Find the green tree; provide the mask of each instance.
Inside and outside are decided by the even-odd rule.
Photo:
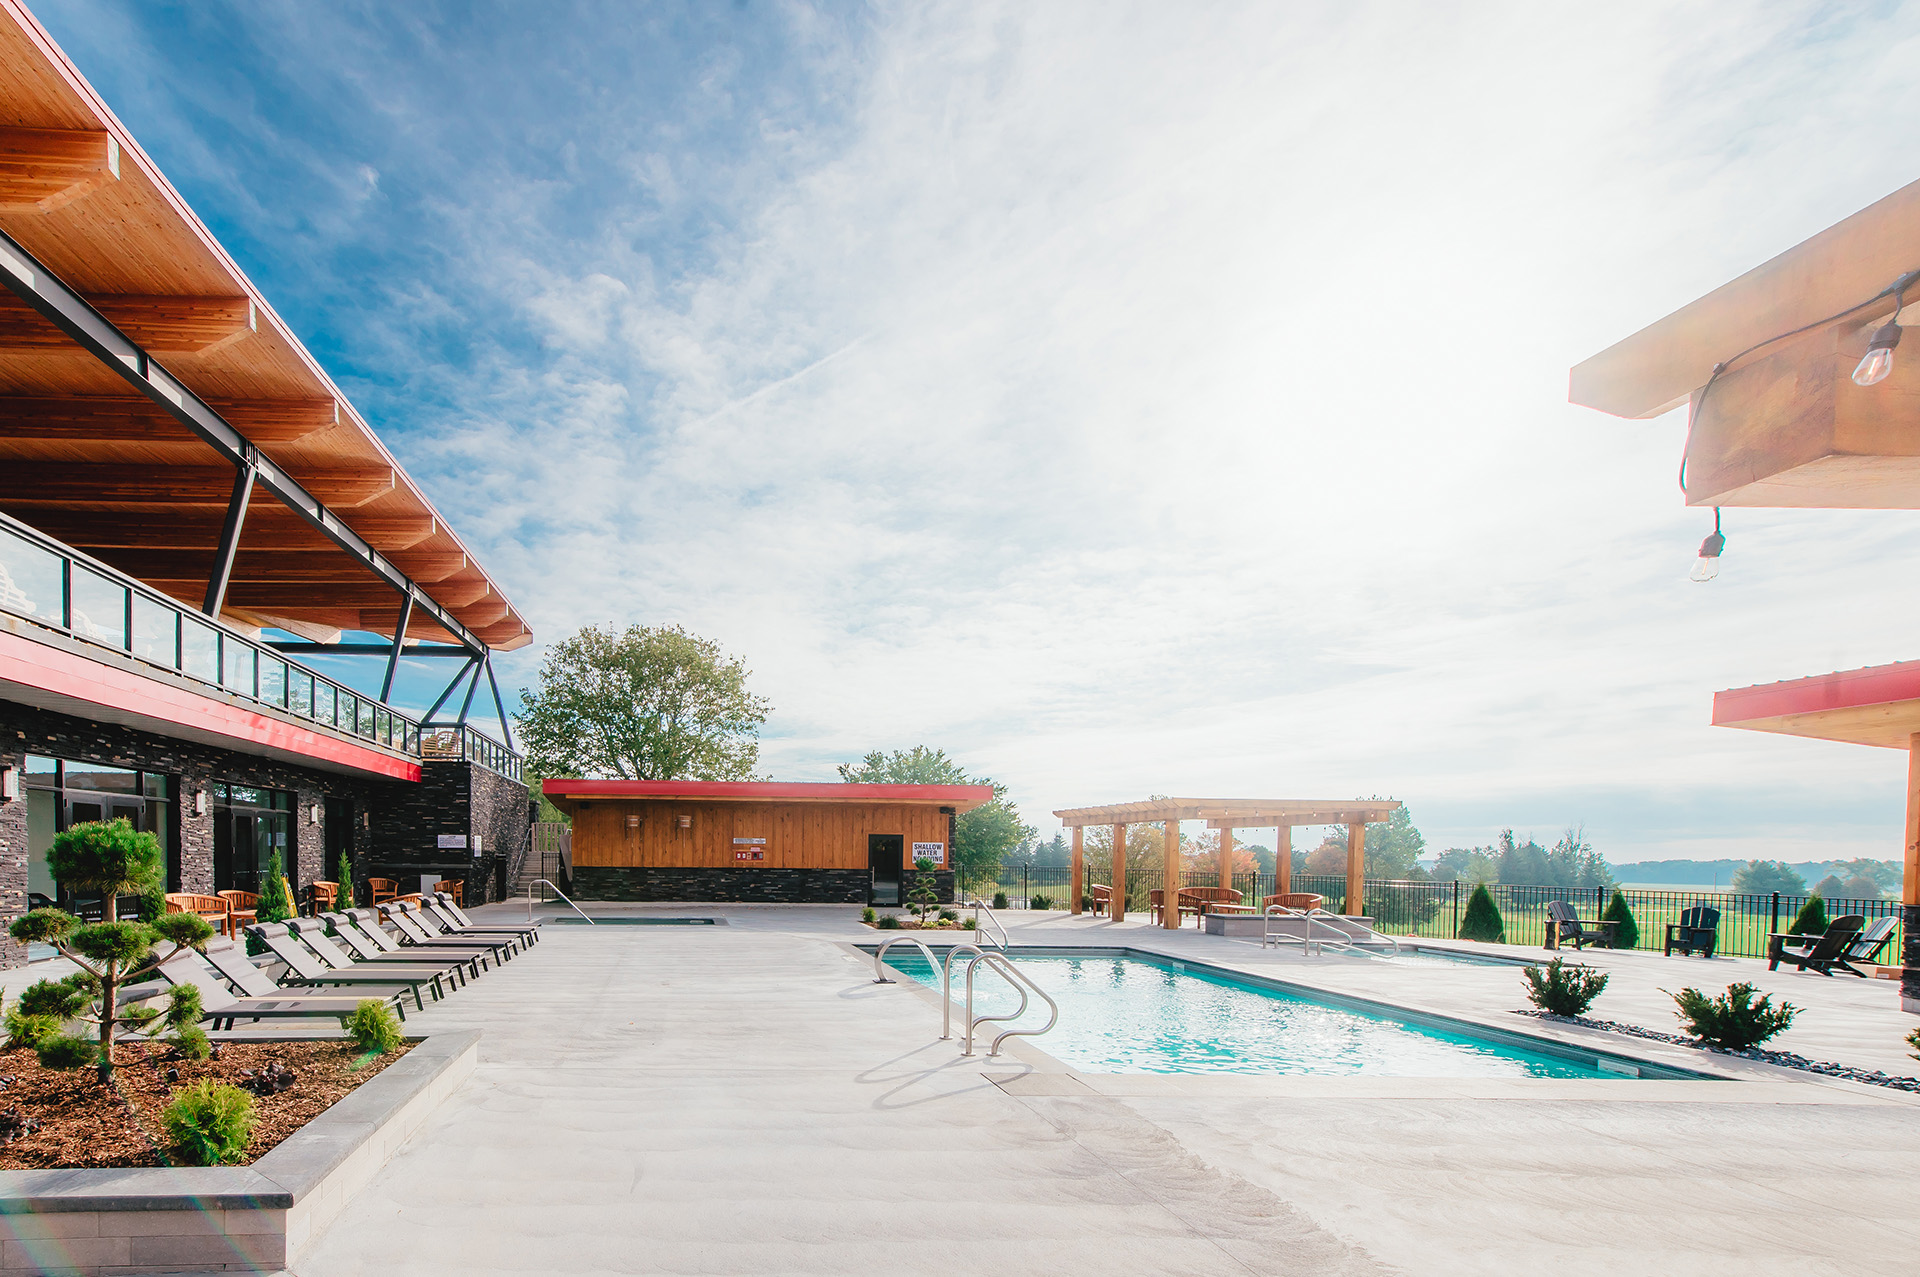
[[[988,785],[994,795],[987,804],[956,817],[952,866],[961,885],[978,890],[997,881],[1004,856],[1037,831],[1021,822],[1017,808],[1005,799],[1006,787],[986,777],[969,777],[960,764],[946,756],[944,751],[919,746],[890,754],[875,750],[866,754],[859,762],[841,765],[838,770],[843,782],[863,784]]]
[[[1499,868],[1491,847],[1451,848],[1439,854],[1432,874],[1436,880],[1481,883],[1498,881]]]
[[[1421,880],[1430,876],[1415,863],[1425,852],[1424,837],[1412,822],[1409,809],[1403,805],[1394,810],[1387,820],[1367,823],[1365,835],[1365,876],[1370,879]],[[1349,835],[1345,826],[1333,826],[1306,860],[1309,866],[1300,872],[1344,874]],[[1337,857],[1337,866],[1330,867]]]
[[[282,922],[295,916],[294,903],[289,896],[280,853],[276,850],[271,853],[255,909],[256,922],[261,923]]]
[[[1790,934],[1815,936],[1824,934],[1828,928],[1829,922],[1823,898],[1815,893],[1807,899],[1788,929]]]
[[[355,891],[352,865],[347,852],[343,849],[339,854],[336,871],[339,885],[339,909],[349,909],[355,907]]]
[[[1813,886],[1813,893],[1827,899],[1840,899],[1847,898],[1844,882],[1834,874],[1829,873]]]
[[[1570,826],[1547,854],[1547,877],[1544,884],[1592,890],[1610,888],[1615,885],[1613,873],[1602,856],[1594,851],[1582,826]]]
[[[122,894],[147,891],[154,884],[164,882],[164,855],[154,834],[136,831],[128,820],[121,818],[110,821],[80,823],[55,835],[45,857],[51,877],[69,889],[102,894],[104,921],[117,921],[117,898]]]
[[[1637,949],[1639,942],[1639,932],[1636,920],[1622,892],[1616,888],[1602,917],[1602,921],[1611,921],[1618,924],[1613,933],[1613,946],[1619,949]]]
[[[1504,943],[1504,922],[1487,886],[1483,883],[1476,886],[1470,896],[1459,926],[1459,938],[1498,943]]]
[[[1497,846],[1499,883],[1511,885],[1551,885],[1551,873],[1546,850],[1530,837],[1525,843],[1518,842],[1512,828],[1502,830]]]
[[[551,647],[541,667],[539,691],[522,688],[523,711],[516,716],[534,776],[585,776],[651,780],[737,781],[751,779],[758,759],[758,732],[770,709],[769,702],[747,691],[748,671],[739,657],[728,658],[718,645],[677,627],[632,627],[621,634],[588,626]]]
[[[1807,891],[1805,880],[1784,862],[1753,860],[1735,872],[1732,883],[1735,892],[1749,894],[1769,894],[1774,892],[1797,895]]]

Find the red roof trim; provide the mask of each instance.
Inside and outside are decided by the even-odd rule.
[[[269,747],[362,772],[417,782],[422,777],[420,764],[271,717],[174,685],[0,630],[0,684],[12,683],[152,720],[211,733],[231,740],[234,748]]]
[[[1920,661],[1910,661],[1723,691],[1714,694],[1713,725],[1736,725],[1757,720],[1906,701],[1920,700]]]
[[[543,793],[578,798],[672,799],[697,800],[829,800],[952,805],[960,803],[982,804],[992,800],[992,786],[761,782],[648,781],[551,778],[542,782]]]

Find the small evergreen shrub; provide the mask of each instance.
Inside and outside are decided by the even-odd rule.
[[[938,912],[939,921],[955,922],[959,922],[959,914],[956,910],[949,908],[941,908]]]
[[[1093,897],[1089,894],[1083,895],[1081,903],[1083,913],[1090,913],[1094,911],[1095,906]]]
[[[342,850],[339,855],[336,868],[336,880],[339,885],[338,907],[343,910],[355,907],[356,902],[351,863],[346,851]]]
[[[1005,910],[1009,908],[1008,895],[1003,891],[996,891],[992,898],[990,907],[996,910]]]
[[[37,1058],[43,1067],[61,1071],[73,1070],[97,1064],[99,1057],[98,1043],[86,1038],[58,1033],[42,1040],[36,1049]]]
[[[1916,1028],[1906,1036],[1905,1041],[1907,1045],[1916,1049],[1911,1054],[1916,1060],[1920,1060],[1920,1028]]]
[[[1458,938],[1504,944],[1504,922],[1486,884],[1481,882],[1475,886],[1461,919]]]
[[[60,1033],[61,1019],[52,1015],[26,1013],[17,1004],[5,1012],[5,1026],[8,1034],[5,1049],[14,1049],[22,1047],[38,1050],[43,1043]]]
[[[1035,894],[1028,897],[1028,909],[1033,910],[1049,910],[1053,908],[1053,901],[1048,896],[1041,894]]]
[[[877,915],[876,910],[870,906],[862,909],[861,920],[865,923],[871,924],[876,921]]]
[[[889,914],[880,916],[875,924],[878,929],[894,930],[902,928],[898,915]]]
[[[1788,930],[1790,934],[1817,936],[1824,934],[1829,925],[1823,898],[1817,893],[1810,896],[1800,910]]]
[[[254,1098],[236,1087],[204,1079],[181,1090],[164,1111],[162,1120],[171,1141],[183,1160],[193,1165],[212,1166],[236,1162],[244,1154],[255,1120]]]
[[[1562,959],[1556,957],[1544,968],[1529,966],[1523,968],[1523,977],[1528,987],[1528,998],[1536,1008],[1554,1015],[1581,1016],[1605,988],[1609,978],[1607,974],[1590,968],[1565,965]]]
[[[1617,949],[1636,949],[1639,943],[1639,930],[1631,909],[1622,892],[1616,889],[1602,917],[1602,921],[1611,921],[1618,924],[1613,931],[1613,947]]]
[[[293,901],[287,895],[283,865],[279,851],[270,854],[266,875],[266,882],[262,883],[256,908],[256,921],[260,923],[283,922],[295,916]]]
[[[1677,1014],[1688,1034],[1707,1043],[1731,1050],[1745,1049],[1762,1043],[1790,1026],[1800,1009],[1785,1001],[1776,1008],[1771,1005],[1771,995],[1763,995],[1755,1002],[1756,987],[1743,981],[1730,984],[1724,996],[1710,997],[1690,987],[1671,995],[1678,1007]]]
[[[342,1026],[362,1050],[388,1054],[398,1049],[404,1040],[398,1019],[384,1000],[368,998],[360,1000],[353,1013],[342,1020]]]

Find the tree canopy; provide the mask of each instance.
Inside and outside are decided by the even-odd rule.
[[[1424,879],[1429,875],[1415,864],[1424,852],[1425,838],[1412,822],[1409,810],[1404,804],[1394,810],[1386,821],[1368,823],[1365,835],[1365,874],[1367,878],[1394,880]],[[1303,857],[1296,851],[1294,872],[1312,875],[1344,875],[1346,871],[1347,831],[1344,826],[1332,826],[1319,845]]]
[[[748,670],[740,658],[727,656],[719,645],[676,626],[630,627],[623,632],[586,627],[550,648],[541,667],[539,690],[521,689],[525,709],[517,716],[532,775],[657,780],[735,781],[752,779],[759,748],[757,735],[770,710],[770,702],[747,691]]]
[[[1805,893],[1807,888],[1804,878],[1783,862],[1754,860],[1735,872],[1732,885],[1736,892],[1750,894],[1767,894],[1775,892],[1794,895]]]
[[[846,783],[887,784],[988,785],[994,793],[991,802],[957,816],[951,864],[961,882],[978,888],[997,879],[1004,857],[1037,832],[1022,823],[1016,807],[1005,800],[1005,787],[987,777],[969,777],[959,763],[939,751],[920,746],[889,754],[878,750],[867,753],[859,762],[841,765],[837,770]]]

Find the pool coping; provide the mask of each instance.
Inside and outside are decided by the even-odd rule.
[[[1744,1082],[1749,1069],[1765,1070],[1757,1076],[1817,1084],[1862,1086],[1750,1060],[1711,1068],[1662,1056],[1677,1055],[1687,1049],[1650,1043],[1644,1052],[1620,1050],[1576,1038],[1527,1031],[1482,1018],[1437,1012],[1232,967],[1205,959],[1171,955],[1131,945],[1017,945],[1007,951],[1011,957],[1117,957],[1140,960],[1186,973],[1196,967],[1206,974],[1381,1017],[1399,1020],[1587,1064],[1599,1072],[1601,1058],[1633,1066],[1636,1073],[1613,1078],[1533,1079],[1577,1086],[1613,1085],[1619,1082]],[[1084,1072],[1046,1052],[1033,1037],[1012,1040],[1002,1053],[1015,1046],[1039,1053],[1056,1069],[1087,1078],[1128,1077],[1264,1077],[1326,1081],[1359,1076],[1384,1083],[1386,1077],[1355,1075],[1191,1073],[1187,1074],[1113,1074]],[[871,966],[879,945],[848,941],[843,946]],[[901,984],[924,993],[934,1006],[940,1006],[939,992],[915,980]],[[1401,1082],[1441,1083],[1461,1080],[1443,1077],[1398,1077]],[[931,950],[949,950],[972,941],[955,939],[943,944],[927,944]],[[1601,1036],[1604,1031],[1565,1025],[1583,1035]],[[1530,1079],[1486,1079],[1497,1082],[1518,1082]],[[1510,961],[1501,965],[1529,965]]]

